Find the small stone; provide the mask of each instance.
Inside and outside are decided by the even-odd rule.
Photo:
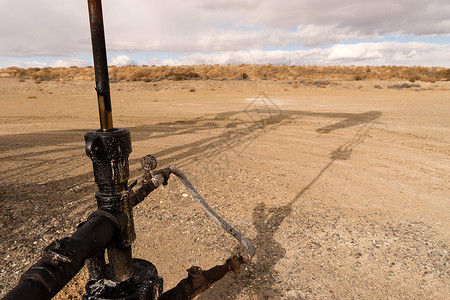
[[[183,193],[182,196],[184,197],[188,197],[190,195],[186,193]]]

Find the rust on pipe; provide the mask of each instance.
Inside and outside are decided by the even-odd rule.
[[[226,263],[222,265],[218,265],[208,270],[204,271],[199,267],[193,265],[188,271],[188,277],[182,280],[172,289],[162,294],[159,300],[188,300],[193,298],[210,288],[212,284],[223,278],[230,270],[237,274],[240,272],[240,265],[247,262],[245,258],[243,257],[234,256],[226,261]]]
[[[96,87],[100,120],[100,127],[102,131],[109,131],[113,129],[112,111],[110,93],[108,69],[107,62],[107,58],[102,11],[102,7],[101,0],[88,0],[90,26],[92,45],[95,73]]]

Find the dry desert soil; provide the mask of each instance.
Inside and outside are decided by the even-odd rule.
[[[378,81],[338,82],[319,87],[286,81],[242,80],[218,81],[210,80],[164,81],[157,82],[119,82],[111,84],[114,125],[130,129],[133,145],[130,161],[131,180],[139,179],[142,174],[139,161],[145,154],[153,154],[161,167],[171,164],[183,170],[214,209],[256,244],[256,256],[239,275],[229,274],[197,299],[450,299],[450,265],[449,261],[450,217],[450,82],[418,82],[410,88],[387,88],[404,82]],[[41,250],[53,240],[69,235],[95,208],[92,165],[84,150],[84,133],[99,126],[94,82],[84,81],[26,81],[13,78],[1,78],[0,87],[0,297],[13,287],[23,272],[39,258]],[[236,241],[212,222],[176,178],[170,178],[168,186],[159,188],[134,209],[137,239],[133,247],[133,256],[151,261],[164,279],[165,291],[186,276],[186,269],[192,265],[210,268],[242,250]],[[60,299],[81,299],[87,272],[83,270],[55,298]]]

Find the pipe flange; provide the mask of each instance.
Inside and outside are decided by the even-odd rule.
[[[123,213],[119,212],[111,212],[108,210],[100,208],[94,212],[88,217],[88,221],[93,218],[98,217],[102,217],[107,219],[112,222],[121,234],[125,229],[127,225],[128,220],[127,216]]]

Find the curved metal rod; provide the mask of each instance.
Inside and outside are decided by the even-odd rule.
[[[251,241],[241,233],[230,225],[210,207],[206,201],[202,197],[185,175],[181,170],[174,166],[169,166],[169,168],[174,175],[176,175],[189,191],[192,196],[202,207],[207,214],[219,225],[226,231],[242,244],[247,250],[246,254],[242,255],[243,259],[247,262],[254,256],[255,252],[255,247]]]

